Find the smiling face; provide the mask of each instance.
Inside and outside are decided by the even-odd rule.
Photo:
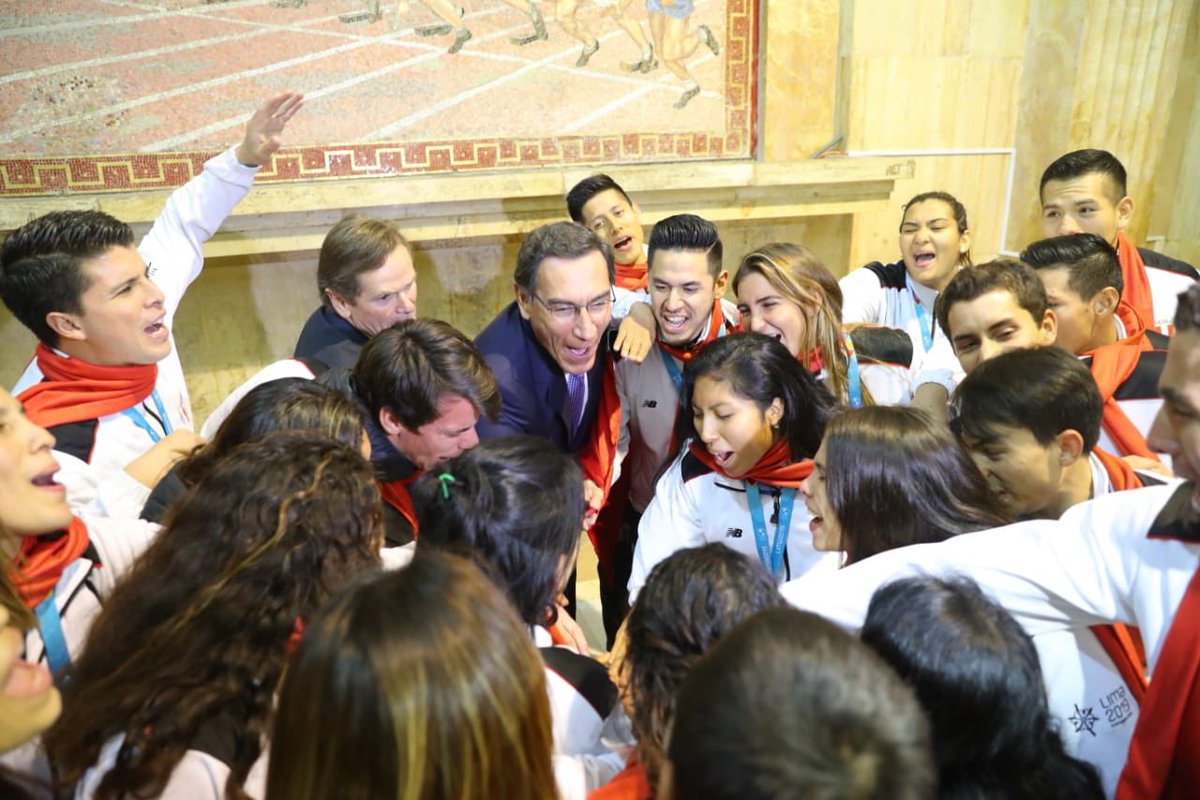
[[[48,323],[59,335],[59,347],[70,355],[100,365],[140,365],[157,363],[171,353],[170,333],[165,323],[164,295],[148,277],[149,269],[135,248],[129,247],[113,247],[100,256],[82,261],[80,267],[87,287],[80,297],[81,313],[51,312],[47,317]]]
[[[656,251],[649,273],[649,287],[652,309],[658,324],[660,340],[670,345],[686,345],[699,339],[711,315],[716,298],[723,294],[729,275],[723,270],[715,280],[710,274],[707,253],[693,250]]]
[[[1056,336],[1055,316],[1050,310],[1040,322],[1036,321],[1026,309],[1021,307],[1012,292],[997,288],[972,300],[955,302],[949,309],[947,316],[949,335],[956,354],[965,372],[969,373],[979,364],[1002,353],[1012,350],[1053,344]]]
[[[1072,179],[1048,181],[1042,191],[1042,228],[1046,238],[1083,232],[1096,234],[1115,247],[1118,233],[1126,227],[1132,217],[1133,201],[1128,197],[1116,198],[1116,189],[1111,179],[1102,173],[1093,172]]]
[[[609,243],[612,248],[615,262],[621,265],[632,265],[645,261],[644,233],[640,220],[640,212],[636,204],[629,201],[616,189],[608,189],[595,195],[580,208],[584,225]]]
[[[813,459],[813,470],[809,477],[802,482],[800,491],[805,498],[807,508],[812,518],[809,524],[814,549],[820,551],[840,551],[844,549],[840,524],[828,497],[825,477],[827,450],[825,440],[821,444]]]
[[[65,487],[53,480],[59,466],[51,451],[54,445],[54,437],[27,419],[15,397],[0,388],[0,520],[9,533],[17,536],[40,535],[60,530],[71,521],[71,513],[67,505]]]
[[[742,276],[738,282],[737,299],[744,329],[770,336],[782,342],[793,356],[798,356],[804,350],[808,327],[808,317],[801,306],[781,293],[765,276],[757,272],[751,272]]]
[[[368,337],[373,336],[397,323],[413,318],[416,313],[417,290],[415,269],[408,248],[402,245],[395,248],[378,268],[357,275],[358,294],[352,299],[344,298],[332,290],[326,290],[331,304],[336,313]]]
[[[531,294],[517,287],[517,300],[522,316],[529,321],[537,340],[566,374],[586,374],[594,365],[600,342],[612,316],[612,290],[605,258],[598,249],[574,259],[546,257],[538,267],[535,291]]]
[[[776,428],[783,416],[783,404],[781,398],[775,398],[765,412],[752,400],[737,393],[729,383],[704,374],[696,380],[692,395],[693,424],[701,441],[714,457],[718,465],[728,476],[736,478],[748,473],[776,441]]]
[[[970,232],[959,232],[952,207],[942,199],[928,199],[906,207],[900,230],[900,250],[906,269],[914,281],[940,292],[953,276],[970,246]]]

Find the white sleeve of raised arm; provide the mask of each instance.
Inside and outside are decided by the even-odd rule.
[[[839,283],[843,296],[842,323],[864,323],[881,324],[883,320],[883,289],[878,277],[871,269],[859,268],[852,271],[840,279]]]
[[[203,265],[203,245],[221,226],[233,209],[249,192],[258,168],[240,165],[231,148],[205,162],[201,173],[173,192],[150,230],[138,246],[138,250],[150,268],[151,277],[164,293],[167,315],[172,318],[186,289],[199,274]]]

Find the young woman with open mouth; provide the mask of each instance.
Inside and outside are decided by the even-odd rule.
[[[676,550],[718,541],[760,561],[777,582],[800,577],[823,563],[835,567],[835,561],[813,550],[806,529],[809,517],[796,495],[802,479],[807,478],[827,420],[836,406],[834,399],[779,341],[761,333],[737,333],[711,342],[686,367],[678,439],[685,445],[657,483],[655,494],[641,519],[629,587],[632,601],[652,568]]]

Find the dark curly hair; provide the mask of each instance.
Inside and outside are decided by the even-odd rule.
[[[292,634],[332,594],[356,575],[378,565],[382,536],[379,495],[371,468],[355,448],[300,432],[278,432],[237,448],[181,500],[167,525],[112,594],[94,623],[64,695],[64,714],[44,739],[62,783],[75,784],[97,761],[103,746],[115,736],[125,737],[114,764],[98,785],[96,800],[158,795],[200,732],[217,724],[232,746],[225,796],[231,800],[246,799],[243,782],[259,755]]]
[[[677,551],[653,568],[625,624],[625,652],[618,665],[621,683],[633,703],[631,719],[637,742],[639,760],[652,784],[657,784],[667,732],[673,716],[677,691],[692,666],[718,639],[742,621],[764,609],[786,605],[774,582],[759,563],[719,543]]]

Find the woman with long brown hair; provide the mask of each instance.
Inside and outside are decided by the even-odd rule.
[[[835,277],[814,252],[800,244],[778,242],[765,245],[744,256],[733,282],[743,329],[775,337],[844,403],[855,407],[872,404],[904,404],[911,400],[910,382],[914,351],[912,340],[906,332],[893,328],[859,325],[846,328],[842,323],[843,294]]]
[[[256,780],[246,781],[262,753],[267,724],[291,641],[326,598],[358,574],[378,565],[381,542],[379,495],[370,466],[355,448],[310,434],[278,432],[236,449],[177,503],[162,532],[114,592],[95,622],[65,692],[63,717],[44,737],[51,760],[64,784],[76,784],[79,798],[170,797],[248,798]]]
[[[985,479],[953,434],[917,408],[875,407],[846,410],[830,420],[814,460],[813,473],[800,485],[811,517],[809,525],[817,551],[844,551],[847,565],[892,548],[944,540],[958,534],[1001,526],[1013,521],[989,489]]]
[[[500,590],[474,564],[454,556],[425,549],[402,571],[374,575],[338,596],[305,631],[282,686],[272,740],[267,800],[473,800],[477,798],[554,798],[557,794],[551,756],[553,737],[542,661],[517,614]]]

